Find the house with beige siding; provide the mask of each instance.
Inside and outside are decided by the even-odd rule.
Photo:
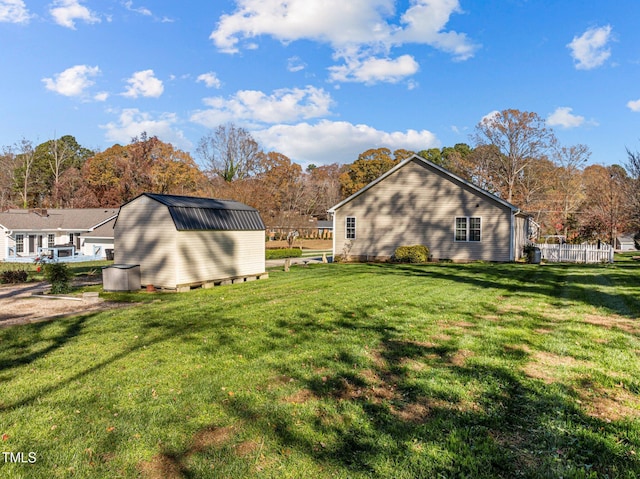
[[[521,256],[528,237],[528,217],[515,206],[419,156],[413,155],[328,211],[333,215],[333,256],[362,261],[389,260],[397,247],[420,244],[428,247],[433,260],[473,261],[478,260],[501,262],[514,261]]]
[[[239,202],[205,198],[145,193],[121,206],[114,228],[115,249],[114,260],[116,264],[139,265],[142,285],[166,289],[186,290],[195,286],[206,286],[228,282],[236,282],[265,277],[265,226],[257,210]]]

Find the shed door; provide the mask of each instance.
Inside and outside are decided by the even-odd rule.
[[[36,235],[29,235],[28,238],[28,245],[29,249],[27,253],[34,253],[36,249],[35,246]]]

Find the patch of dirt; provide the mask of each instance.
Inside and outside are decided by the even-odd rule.
[[[588,415],[609,422],[627,418],[637,419],[640,415],[640,403],[635,395],[623,388],[609,389],[597,387],[585,390],[577,390],[581,399],[582,407]]]
[[[606,315],[608,316],[588,314],[584,318],[584,322],[596,326],[601,326],[607,329],[612,329],[617,328],[626,332],[634,334],[640,333],[640,322],[614,315]]]
[[[546,334],[551,334],[553,331],[551,329],[545,328],[538,328],[533,331],[539,334],[545,335]]]
[[[0,286],[0,327],[6,327],[54,319],[67,316],[130,306],[130,304],[122,303],[108,302],[94,295],[80,294],[58,295],[62,298],[53,298],[44,293],[48,292],[50,286],[45,282]]]
[[[142,461],[137,466],[143,477],[150,479],[181,479],[188,476],[188,468],[185,463],[191,455],[226,444],[234,436],[233,427],[209,427],[198,432],[194,435],[192,447],[181,454],[171,454],[161,453],[156,455],[149,461]]]
[[[233,427],[223,427],[221,428],[212,428],[201,430],[194,436],[192,448],[189,450],[189,454],[200,452],[213,447],[216,447],[227,442],[233,435]]]
[[[309,401],[316,399],[316,395],[308,389],[302,389],[291,395],[284,398],[283,401],[290,404],[304,404]]]
[[[183,477],[181,465],[177,459],[164,454],[158,454],[149,461],[144,461],[138,464],[138,468],[141,472],[143,477],[150,479],[182,479]]]
[[[455,321],[447,324],[451,326],[453,327],[464,328],[473,328],[475,325],[472,323],[465,321]]]
[[[451,340],[452,338],[453,337],[447,334],[441,333],[439,334],[432,335],[433,338],[439,341],[445,342]]]
[[[236,454],[240,457],[244,457],[252,454],[260,448],[260,444],[254,441],[245,441],[235,446]]]
[[[471,357],[475,354],[473,352],[468,350],[460,349],[454,354],[449,358],[449,362],[453,365],[458,367],[462,367],[466,365],[467,358]]]
[[[532,361],[527,364],[524,368],[525,374],[532,378],[541,380],[548,384],[550,384],[560,379],[561,372],[566,369],[571,369],[579,367],[585,367],[593,369],[593,366],[589,362],[576,360],[575,358],[568,356],[560,356],[548,352],[538,351],[532,357]]]
[[[428,404],[419,402],[413,402],[415,403],[410,403],[401,408],[392,407],[391,411],[394,416],[403,421],[418,424],[424,422],[430,414],[430,409]]]

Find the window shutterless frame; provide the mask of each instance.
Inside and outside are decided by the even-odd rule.
[[[481,230],[482,232],[482,221],[480,217],[456,217],[455,221],[454,242],[480,242],[482,237]]]
[[[23,253],[24,251],[24,235],[22,234],[16,234],[15,239],[16,254],[17,253]]]
[[[345,220],[345,238],[348,239],[356,239],[356,218],[354,217],[346,217]]]

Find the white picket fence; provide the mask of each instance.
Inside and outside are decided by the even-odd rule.
[[[583,244],[579,245],[569,244],[535,244],[536,247],[540,248],[542,259],[551,262],[588,263],[613,263],[614,259],[614,249],[609,245],[605,244],[595,245]]]

